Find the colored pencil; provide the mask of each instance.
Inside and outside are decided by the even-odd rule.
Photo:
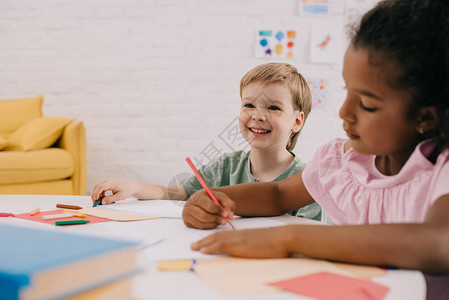
[[[224,208],[215,197],[205,181],[204,180],[201,175],[193,164],[189,157],[187,157],[186,160],[189,165],[193,171],[198,180],[209,196],[215,204],[222,208]],[[226,220],[233,229],[235,230],[235,228],[227,216],[226,219]]]

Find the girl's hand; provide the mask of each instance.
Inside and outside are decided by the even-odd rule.
[[[99,183],[94,186],[91,193],[91,198],[94,203],[97,200],[101,197],[105,197],[102,200],[102,204],[104,205],[112,203],[116,201],[122,200],[132,196],[138,189],[139,183],[138,181],[126,179],[109,178]],[[105,196],[106,191],[112,191],[112,195]]]
[[[233,256],[251,258],[283,258],[289,256],[286,240],[289,234],[286,234],[287,226],[281,226],[281,227],[257,229],[218,232],[210,235],[201,240],[191,244],[191,249],[200,251],[205,254],[211,254],[222,253],[229,254]]]
[[[219,225],[226,225],[226,218],[233,219],[234,217],[235,203],[224,193],[213,191],[214,195],[220,203],[222,207],[216,205],[203,189],[193,194],[187,201],[183,210],[183,221],[187,227],[203,229],[209,229],[217,227]]]

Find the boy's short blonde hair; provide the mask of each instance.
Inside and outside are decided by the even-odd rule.
[[[276,83],[281,83],[290,89],[292,99],[292,104],[294,109],[304,112],[304,123],[311,110],[312,105],[311,94],[309,87],[306,81],[296,68],[286,63],[268,63],[266,64],[260,65],[247,72],[242,78],[240,82],[240,97],[242,97],[242,91],[249,85],[256,82],[265,85]],[[291,134],[288,144],[286,146],[287,150],[292,151],[296,144],[299,135],[302,129],[300,131]]]

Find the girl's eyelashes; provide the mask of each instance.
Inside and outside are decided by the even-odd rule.
[[[254,105],[250,103],[246,103],[245,105],[244,103],[244,107],[249,108],[255,108],[255,106]]]
[[[373,112],[377,111],[377,108],[373,108],[365,106],[362,101],[358,102],[360,103],[360,107],[364,110],[368,112]]]

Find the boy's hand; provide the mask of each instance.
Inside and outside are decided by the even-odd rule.
[[[187,201],[183,210],[183,218],[184,222],[187,227],[203,229],[211,229],[216,227],[219,225],[226,225],[226,218],[233,219],[234,217],[235,203],[225,194],[220,192],[212,191],[214,195],[223,207],[217,206],[203,189],[193,194]]]
[[[258,229],[242,230],[217,232],[206,237],[201,240],[191,244],[191,249],[199,251],[206,254],[224,253],[239,257],[254,258],[283,258],[289,256],[288,248],[285,241],[286,237],[285,230],[288,230],[287,226],[279,226],[281,227]]]
[[[126,179],[109,178],[99,183],[94,186],[91,193],[91,198],[94,203],[97,200],[101,197],[103,197],[102,202],[103,205],[113,203],[113,202],[125,199],[133,195],[137,189],[138,183],[137,181]],[[112,195],[105,196],[106,191],[112,191]]]

